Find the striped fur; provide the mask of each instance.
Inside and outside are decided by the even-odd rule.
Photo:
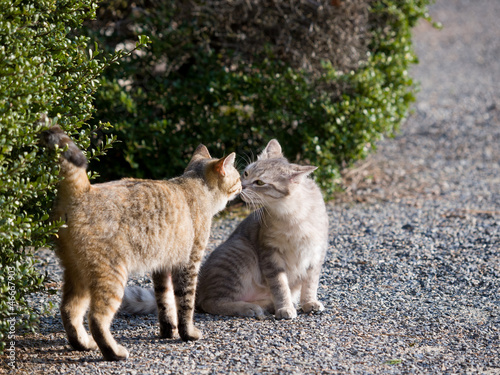
[[[299,303],[304,312],[320,311],[325,308],[317,299],[317,291],[320,273],[326,252],[328,239],[328,218],[321,192],[313,180],[306,177],[317,168],[289,163],[282,155],[281,146],[273,139],[259,156],[258,160],[247,167],[242,178],[242,198],[250,204],[262,206],[242,222],[226,241],[211,253],[201,268],[198,281],[196,306],[200,309],[211,314],[262,317],[273,313],[278,319],[291,319],[298,316],[294,304]],[[147,300],[148,290],[135,289],[127,306],[142,306],[142,312],[154,313],[153,304],[140,301]]]
[[[125,290],[123,299],[120,308],[120,312],[128,314],[136,315],[149,314],[157,314],[157,307],[154,289],[152,288],[143,288],[136,286],[127,286]]]
[[[128,179],[91,185],[87,177],[85,156],[59,127],[55,126],[44,132],[41,139],[48,148],[63,148],[60,162],[62,178],[53,212],[53,219],[63,219],[66,225],[59,230],[56,250],[64,270],[64,283],[60,314],[70,343],[77,350],[87,350],[99,347],[106,360],[119,360],[128,358],[128,351],[114,340],[110,331],[110,323],[121,304],[128,275],[132,272],[151,271],[155,288],[154,293],[159,312],[160,336],[166,338],[172,337],[178,332],[182,340],[198,340],[202,335],[193,324],[196,280],[204,249],[208,241],[212,217],[240,192],[241,186],[238,172],[234,167],[234,152],[223,159],[213,159],[204,145],[199,146],[182,176],[166,181]],[[83,325],[86,309],[92,338],[87,333]]]

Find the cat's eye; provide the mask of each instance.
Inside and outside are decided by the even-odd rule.
[[[253,184],[259,185],[257,186],[262,186],[266,184],[261,180],[257,180],[253,182],[255,183]]]

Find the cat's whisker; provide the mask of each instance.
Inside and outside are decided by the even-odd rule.
[[[253,154],[252,152],[252,157],[248,154],[246,153],[242,155],[238,155],[238,158],[244,161],[244,165],[248,165],[252,164],[254,160]],[[238,170],[243,170],[246,168],[239,168],[239,163],[238,165]]]
[[[244,155],[247,157],[248,161],[248,165],[249,165],[255,162],[256,160],[256,159],[255,155],[253,151],[252,150],[250,155],[245,154],[247,155]]]
[[[267,227],[265,211],[264,212],[265,208],[264,206],[263,208],[258,210],[259,214],[259,222],[266,227]]]
[[[258,215],[259,222],[267,226],[266,221],[266,217],[265,213],[269,214],[267,216],[271,215],[270,214],[268,209],[264,204],[260,204],[260,206],[255,210],[257,217]]]
[[[246,165],[246,163],[243,157],[239,155],[237,155],[237,157],[235,161],[235,168],[241,173],[242,170],[244,170],[244,167],[243,167],[241,163],[243,162],[244,163],[243,165]]]
[[[265,202],[256,192],[249,190],[251,191],[243,191],[242,194],[249,202],[246,204],[251,207],[257,217],[259,222],[267,227],[265,219],[265,211],[269,215],[271,214],[265,204]]]
[[[254,200],[262,210],[262,214],[263,216],[265,211],[268,215],[272,215],[271,214],[267,205],[266,204],[265,200],[260,197],[257,193],[253,192],[252,193],[256,195],[255,196]]]
[[[264,202],[261,197],[258,196],[255,192],[246,190],[243,190],[241,194],[242,196],[248,200],[247,204],[256,209],[261,207],[264,203]]]

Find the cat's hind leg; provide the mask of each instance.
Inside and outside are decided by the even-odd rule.
[[[90,296],[88,289],[81,282],[78,278],[77,273],[70,270],[66,269],[64,273],[64,280],[62,298],[60,309],[62,321],[70,344],[75,350],[83,351],[97,349],[97,346],[93,338],[87,334],[83,324],[83,320],[89,304]]]
[[[158,316],[160,327],[160,337],[165,338],[173,338],[177,333],[177,311],[171,274],[167,271],[158,271],[153,273],[154,291],[158,309]]]
[[[199,261],[182,267],[177,268],[172,271],[172,279],[177,308],[178,320],[178,331],[180,336],[183,341],[194,341],[200,339],[202,335],[199,329],[195,327],[193,322],[195,303],[196,285]]]
[[[125,284],[127,280],[127,274],[123,267],[116,267],[112,269],[107,269],[105,274],[102,272],[92,280],[91,301],[88,317],[91,333],[103,355],[104,359],[110,361],[122,360],[128,358],[128,351],[122,346],[115,341],[110,331],[111,322],[116,312],[120,306],[124,292]]]

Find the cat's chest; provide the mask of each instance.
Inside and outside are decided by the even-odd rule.
[[[305,274],[308,268],[321,262],[322,254],[325,244],[324,235],[317,230],[319,229],[310,223],[302,223],[299,225],[284,225],[265,228],[261,241],[265,241],[266,245],[275,252],[276,261],[280,263],[286,269],[288,274],[293,274],[299,276]]]

